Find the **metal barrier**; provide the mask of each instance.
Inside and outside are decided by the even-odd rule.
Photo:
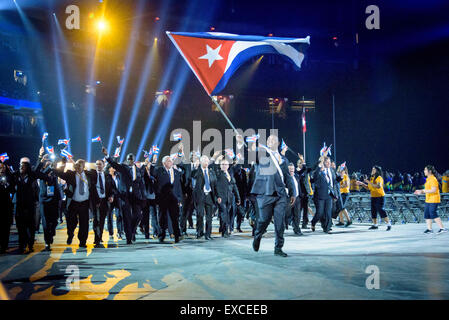
[[[425,195],[416,195],[409,193],[387,193],[385,196],[385,209],[393,224],[398,223],[419,223],[424,222],[424,217]],[[359,193],[351,193],[346,204],[346,208],[351,218],[355,222],[368,223],[372,221],[371,216],[371,202],[369,193],[361,192]],[[449,193],[441,193],[441,202],[439,206],[438,213],[442,220],[447,220],[449,217]]]

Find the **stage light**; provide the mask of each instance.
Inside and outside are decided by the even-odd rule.
[[[156,37],[155,36],[154,41],[157,42],[158,38]]]
[[[269,32],[268,37],[273,37],[273,35],[274,34],[270,33]]]
[[[214,31],[215,29],[216,28],[212,26],[211,28],[210,26],[210,31]]]
[[[104,32],[108,30],[109,29],[109,25],[107,21],[104,19],[100,19],[97,23],[97,30],[100,32]]]
[[[335,36],[331,39],[336,40],[337,40],[337,37]]]
[[[159,21],[161,19],[159,17],[155,17],[155,21]]]
[[[97,80],[96,83],[97,85],[101,84],[101,81]]]

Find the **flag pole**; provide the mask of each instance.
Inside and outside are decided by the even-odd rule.
[[[221,113],[227,121],[236,134],[236,135],[240,135],[239,134],[237,130],[233,124],[224,112],[223,110],[216,99],[214,99],[210,94],[209,96]],[[243,142],[245,146],[247,146],[244,140]]]
[[[303,143],[303,153],[304,161],[306,161],[306,151],[305,138],[304,123],[302,126]],[[304,102],[305,100],[303,95],[303,97],[303,106],[302,110],[303,112],[301,122],[302,123],[303,118],[304,120],[305,108]]]
[[[336,142],[335,119],[335,96],[336,95],[332,94],[333,113],[333,129],[334,147],[334,159],[335,163],[337,163],[336,150]]]

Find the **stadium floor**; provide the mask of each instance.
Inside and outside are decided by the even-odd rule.
[[[169,237],[163,245],[152,239],[147,240],[139,232],[136,244],[127,246],[125,240],[111,239],[105,231],[103,239],[105,248],[93,248],[93,230],[89,231],[88,248],[79,248],[76,234],[72,246],[66,246],[66,228],[65,223],[59,225],[51,253],[44,251],[43,234],[38,234],[34,252],[26,255],[16,254],[17,234],[13,233],[9,253],[0,256],[0,279],[10,299],[54,300],[119,299],[331,299],[449,299],[449,245],[449,233],[424,235],[425,224],[393,225],[392,231],[386,232],[386,225],[381,225],[378,230],[370,231],[367,224],[356,224],[346,228],[333,227],[333,235],[324,234],[319,226],[313,234],[310,229],[303,230],[304,236],[294,236],[291,227],[286,231],[284,250],[290,257],[284,258],[273,255],[274,236],[272,223],[262,241],[260,249],[257,253],[252,250],[251,228],[245,222],[242,233],[235,233],[228,239],[222,239],[218,234],[218,227],[214,218],[214,241],[195,240],[195,230],[189,229],[189,237],[176,245]],[[368,289],[365,282],[373,283],[371,273],[365,273],[367,267],[375,265],[379,271],[379,289]],[[79,269],[79,281],[68,283],[76,274]]]

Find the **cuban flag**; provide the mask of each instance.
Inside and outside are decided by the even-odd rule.
[[[323,156],[327,149],[326,144],[324,141],[323,146],[320,151],[320,156]]]
[[[148,151],[144,150],[142,150],[144,153],[144,158],[148,158],[150,154]]]
[[[112,157],[117,158],[120,156],[120,148],[119,147],[115,149],[114,156]]]
[[[96,136],[98,137],[92,138],[92,143],[95,142],[101,142],[101,137],[100,136]]]
[[[120,146],[121,145],[122,145],[124,141],[124,138],[122,138],[119,136],[117,136],[117,140]]]
[[[282,151],[284,148],[287,148],[287,146],[284,141],[282,138],[281,147],[280,147]]]
[[[226,154],[226,155],[232,159],[236,158],[235,157],[235,154],[233,150],[231,149],[226,149],[224,150]]]
[[[340,169],[343,170],[346,166],[346,161],[340,165]]]
[[[159,154],[159,147],[158,149],[157,145],[153,145],[151,150],[153,154]]]
[[[243,155],[242,157],[241,153],[237,153],[236,156],[236,161],[238,162],[243,159]]]
[[[44,143],[45,139],[46,140],[48,136],[48,132],[44,132],[46,133],[43,133],[42,139],[42,143]]]
[[[0,161],[2,162],[6,162],[4,161],[9,160],[9,155],[8,157],[7,153],[2,153],[4,154],[0,154]]]
[[[245,172],[249,173],[250,171],[250,169],[248,168],[242,168],[246,171]]]
[[[225,33],[207,32],[192,33],[182,32],[172,32],[166,31],[168,36],[183,57],[206,91],[210,96],[215,95],[224,89],[227,83],[236,70],[247,61],[254,57],[266,54],[275,54],[284,56],[299,68],[304,58],[304,52],[310,43],[310,37],[302,38],[287,38],[241,35]]]
[[[68,145],[70,141],[70,139],[59,139],[58,141],[58,145],[64,144],[64,145],[68,146]]]
[[[247,142],[256,142],[260,137],[260,136],[258,133],[257,135],[253,135],[249,137],[246,137],[245,140]]]
[[[49,146],[47,147],[46,148],[47,152],[50,154],[54,154],[54,147],[53,146]]]
[[[64,150],[61,151],[61,156],[62,156],[68,159],[72,159],[73,157],[73,155],[71,153],[64,149]]]
[[[174,141],[180,141],[182,140],[182,136],[181,133],[177,133],[173,134],[173,137]]]

